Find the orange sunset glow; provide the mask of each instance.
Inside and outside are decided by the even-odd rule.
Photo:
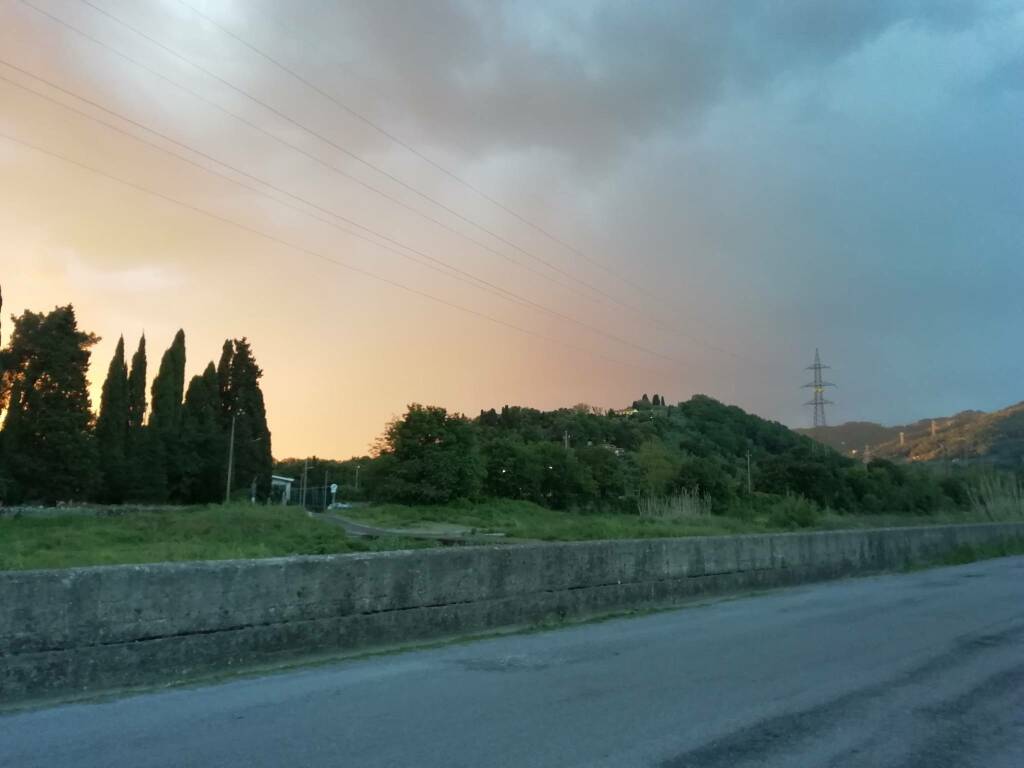
[[[601,53],[603,17],[509,12],[477,17],[414,5],[360,3],[316,10],[307,4],[25,0],[0,8],[0,218],[5,314],[73,302],[83,328],[100,336],[89,375],[95,405],[103,372],[120,334],[131,349],[143,332],[157,357],[180,327],[187,333],[188,375],[200,372],[228,337],[248,336],[261,367],[276,456],[363,454],[389,419],[417,401],[468,413],[509,403],[546,408],[582,403],[620,408],[644,392],[663,392],[674,402],[701,391],[790,424],[805,423],[798,389],[810,351],[828,337],[830,357],[844,360],[845,404],[884,419],[895,406],[878,386],[931,329],[914,321],[889,327],[889,347],[878,350],[876,320],[917,301],[915,268],[921,258],[956,260],[946,246],[962,236],[935,233],[943,213],[923,209],[913,227],[926,240],[911,248],[898,232],[888,256],[870,243],[870,230],[846,232],[879,197],[855,163],[838,167],[828,145],[830,112],[808,106],[816,83],[830,82],[851,140],[903,158],[917,121],[931,122],[935,142],[945,141],[941,118],[955,108],[945,95],[913,106],[897,91],[862,96],[859,85],[887,55],[883,40],[873,49],[840,44],[817,71],[774,63],[758,78],[715,74],[739,63],[722,62],[705,72],[692,61],[677,82],[628,65],[631,38]],[[926,295],[1001,337],[1003,320],[972,304],[970,279],[930,285]],[[955,140],[1008,146],[1001,122],[987,138],[979,124],[960,126]],[[866,116],[898,104],[918,111],[899,126],[868,126]],[[966,406],[960,395],[936,386],[922,412]],[[989,376],[979,390],[982,406],[1008,399]],[[896,183],[907,196],[934,185],[926,173]],[[784,159],[812,145],[819,152],[798,172]],[[975,65],[977,79],[999,65],[998,45]],[[952,75],[906,71],[898,87],[918,92],[916,79]],[[750,122],[754,103],[770,107],[770,118]],[[883,281],[873,264],[901,264]],[[653,84],[649,103],[630,78]],[[915,45],[938,46],[943,40],[911,38]],[[919,371],[933,363],[910,359]]]

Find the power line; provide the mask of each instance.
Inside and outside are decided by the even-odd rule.
[[[484,289],[507,300],[537,309],[564,320],[571,322],[618,343],[677,364],[683,364],[680,360],[632,342],[579,319],[545,306],[415,249],[332,211],[291,193],[275,185],[149,127],[8,62],[0,58],[0,63],[61,92],[197,155],[266,186],[275,191],[336,217],[387,241],[406,249],[469,279],[461,281]],[[0,76],[1,80],[24,90],[40,98],[129,137],[141,143],[265,197],[346,233],[453,278],[459,278],[389,247],[272,196],[263,191],[173,152],[75,108],[37,92],[13,80]]]
[[[202,208],[103,171],[95,167],[25,141],[0,131],[0,138],[56,159],[132,189],[166,201],[195,213],[242,230],[276,244],[326,262],[448,307],[480,318],[515,331],[632,369],[641,367],[595,351],[537,332],[442,298],[367,270],[338,260],[320,252],[292,243],[279,237]]]
[[[372,163],[326,136],[298,121],[289,115],[205,67],[194,62],[186,56],[89,0],[78,1],[150,42],[175,57],[255,103],[278,117],[312,136],[364,166],[378,173],[416,195],[511,248],[542,264],[553,271],[624,307],[633,308],[612,295],[527,250],[433,197],[419,190],[399,177]]]
[[[213,174],[332,227],[455,279],[459,279],[455,273],[465,275],[463,281],[475,287],[484,287],[492,285],[466,272],[379,233],[339,214],[280,188],[245,171],[223,162],[191,146],[147,126],[4,60],[0,58],[0,63],[40,82],[45,85],[150,133],[168,142],[266,186],[278,192],[324,212],[376,236],[394,243],[444,267],[450,272],[377,242],[334,222],[315,215],[299,206],[292,205],[265,192],[178,154],[114,125],[8,78],[0,76],[0,80],[71,112],[124,135],[147,146],[158,150],[209,173]],[[518,298],[514,293],[508,292],[498,286],[492,286],[500,297],[526,304],[528,300]]]
[[[648,311],[626,302],[534,254],[429,195],[420,191],[400,178],[366,160],[322,134],[297,121],[292,117],[192,60],[143,31],[89,0],[78,0],[84,4],[195,69],[212,78],[275,115],[363,165],[377,172],[429,202],[561,275],[585,287],[607,300],[627,310],[647,317],[660,327],[705,348],[742,360],[743,358],[730,350],[703,340],[698,337],[662,323],[658,318]],[[472,243],[535,274],[551,280],[550,276],[538,272],[527,265],[435,218],[362,180],[335,167],[262,129],[256,128],[263,132],[381,196]],[[214,106],[237,118],[238,116],[218,105]],[[571,286],[559,281],[552,281],[572,290]],[[115,49],[91,38],[111,51]],[[61,20],[65,26],[81,31]],[[29,0],[20,1],[34,7]],[[593,297],[581,293],[592,301]],[[161,75],[170,82],[175,82]],[[198,96],[209,103],[204,97]]]
[[[528,304],[530,300],[518,298],[514,293],[476,277],[467,272],[380,233],[345,216],[285,190],[244,170],[224,162],[192,146],[154,129],[68,89],[0,58],[0,63],[55,90],[184,149],[289,197],[407,250],[469,279],[474,287],[489,286],[504,294],[503,298],[513,298],[519,303]],[[456,276],[413,258],[407,254],[388,247],[339,225],[315,215],[299,206],[292,205],[235,179],[168,150],[160,145],[147,141],[132,133],[58,100],[40,93],[16,81],[0,76],[0,80],[83,117],[210,173],[217,175],[289,208],[372,244],[440,272],[450,277]]]
[[[256,123],[224,107],[215,101],[180,83],[155,69],[124,53],[68,22],[36,6],[29,0],[18,0],[24,5],[109,52],[162,80],[271,139],[293,150],[338,175],[349,180],[485,250],[542,278],[567,288],[592,301],[597,299],[561,281],[554,280],[548,275],[496,249],[421,211],[398,198],[374,186],[316,155],[280,137]],[[120,24],[147,40],[152,39],[116,18],[111,17]],[[189,64],[188,60],[168,49],[167,50]]]
[[[326,90],[201,11],[185,0],[177,0],[194,14],[238,43],[283,71],[351,116],[368,126],[461,185],[552,241],[600,268],[612,276],[651,297],[662,301],[666,300],[646,287],[589,255],[526,217],[435,160]]]

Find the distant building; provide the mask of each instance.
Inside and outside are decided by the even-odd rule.
[[[284,476],[272,475],[271,482],[271,486],[272,492],[280,492],[281,504],[286,505],[290,502],[292,486],[296,479]]]

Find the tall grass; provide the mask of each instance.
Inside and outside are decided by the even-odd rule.
[[[639,498],[637,504],[639,514],[641,518],[650,519],[677,520],[704,517],[710,515],[712,511],[712,500],[710,494],[699,489],[684,489],[678,493],[670,496],[656,496],[652,494],[647,494]]]
[[[297,509],[274,506],[240,504],[157,511],[140,511],[114,516],[20,517],[0,520],[0,570],[8,570],[172,561],[254,558],[302,554],[333,554],[372,549],[423,546],[422,542],[394,540],[366,541],[347,538],[341,528],[324,521],[313,519]]]
[[[982,477],[975,487],[968,488],[968,494],[972,511],[977,515],[988,520],[996,521],[1024,519],[1024,485],[1012,475],[991,473]]]

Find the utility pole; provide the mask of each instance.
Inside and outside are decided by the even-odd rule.
[[[302,493],[301,504],[303,509],[306,509],[306,496],[308,488],[308,480],[309,462],[307,458],[304,463],[302,486]]]
[[[564,430],[563,434],[563,438],[564,448],[567,452],[569,450],[569,446],[570,434],[568,430]]]
[[[822,365],[818,349],[815,349],[814,363],[805,370],[813,371],[813,382],[803,385],[803,388],[811,388],[813,392],[812,400],[804,404],[814,407],[813,422],[813,427],[823,427],[827,426],[825,406],[835,404],[825,398],[826,388],[835,387],[835,384],[824,381],[822,372],[831,366]]]
[[[232,415],[228,458],[225,503],[229,503],[230,501],[232,484],[233,462],[235,436],[236,416]]]
[[[359,487],[359,476],[360,466],[361,465],[357,464],[355,470],[355,489],[358,493]]]
[[[323,506],[326,513],[329,503],[327,498],[328,488],[328,471],[325,467],[324,474],[324,486],[323,484],[324,502]]]
[[[749,448],[746,453],[747,484],[748,495],[752,495],[752,486],[751,463],[751,453]]]

